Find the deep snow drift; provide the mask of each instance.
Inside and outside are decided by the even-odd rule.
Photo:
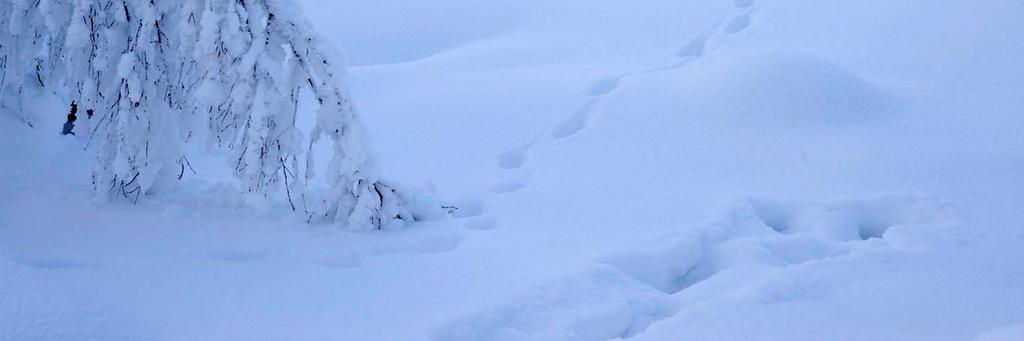
[[[1011,2],[853,1],[825,4],[806,0],[662,1],[631,3],[566,1],[301,1],[320,33],[346,51],[350,64],[348,83],[387,177],[432,190],[460,207],[451,219],[412,225],[400,230],[355,233],[309,224],[282,212],[286,203],[237,197],[217,173],[222,159],[197,160],[197,172],[178,189],[132,207],[89,202],[89,154],[77,139],[57,137],[65,104],[41,101],[56,114],[30,131],[5,112],[0,121],[0,339],[102,340],[289,339],[385,340],[848,339],[1009,340],[1023,338],[1024,308],[1024,140],[1018,134],[1024,123],[1024,41],[1014,35],[1024,30],[1024,5]]]

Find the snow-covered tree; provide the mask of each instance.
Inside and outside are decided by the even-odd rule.
[[[87,139],[98,149],[93,181],[98,196],[105,199],[126,199],[134,201],[162,183],[172,182],[186,168],[185,144],[201,141],[226,150],[229,164],[245,192],[263,196],[283,190],[293,210],[307,214],[310,220],[333,222],[352,229],[379,229],[434,214],[441,208],[413,204],[408,190],[400,190],[379,178],[355,111],[341,83],[342,71],[294,5],[286,0],[191,0],[169,1],[137,0],[0,0],[2,32],[0,43],[0,90],[3,94],[2,109],[20,113],[27,123],[34,121],[21,101],[48,90],[96,111],[96,117],[89,121]],[[327,192],[310,190],[308,184],[314,175],[313,145],[326,136],[334,148],[326,176],[331,186]],[[312,93],[318,107],[315,126],[307,137],[297,126],[299,101],[304,90]]]
[[[50,76],[56,68],[64,33],[63,28],[59,26],[62,13],[53,10],[52,4],[47,1],[4,0],[0,5],[0,28],[0,42],[0,108],[6,111],[18,113],[23,121],[30,126],[34,124],[33,115],[25,104],[26,100],[40,97]]]

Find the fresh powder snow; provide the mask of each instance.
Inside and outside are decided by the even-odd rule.
[[[642,1],[326,0],[180,1],[180,5],[108,0],[0,0],[0,104],[0,340],[986,340],[1024,340],[1024,38],[1024,3],[1009,1],[646,0]],[[142,174],[138,192],[97,195],[97,178]],[[158,42],[136,40],[140,53],[123,51],[121,32],[133,27],[174,33]],[[73,135],[60,135],[73,96],[95,99],[81,102]],[[109,105],[118,95],[141,96],[134,88],[170,96]],[[78,19],[92,15],[107,21],[109,32]],[[115,128],[102,128],[114,109],[123,111]],[[149,60],[167,64],[151,70],[139,65]],[[92,41],[115,47],[94,53]],[[112,93],[90,83],[115,85]]]

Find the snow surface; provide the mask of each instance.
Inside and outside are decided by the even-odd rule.
[[[198,175],[186,176],[182,188],[133,207],[90,202],[90,154],[75,137],[57,137],[66,105],[56,100],[38,105],[55,114],[28,130],[11,114],[0,118],[0,340],[519,340],[696,339],[833,340],[837,339],[1018,340],[1024,320],[1024,140],[1019,135],[1024,122],[1024,38],[1024,4],[1011,1],[953,1],[653,0],[637,2],[529,1],[302,1],[301,5],[322,34],[346,52],[350,62],[348,83],[386,174],[391,180],[432,190],[460,207],[451,218],[384,232],[349,232],[305,223],[283,211],[286,203],[242,198],[217,173],[224,163],[217,156],[195,160]]]

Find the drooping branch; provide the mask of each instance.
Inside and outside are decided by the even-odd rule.
[[[210,0],[184,0],[172,3],[143,0],[0,0],[0,19],[0,108],[24,112],[21,100],[46,90],[67,97],[96,112],[82,123],[89,139],[86,145],[98,149],[92,180],[100,198],[136,201],[160,186],[183,178],[186,166],[195,173],[184,152],[187,143],[204,143],[224,150],[244,193],[269,197],[284,187],[284,195],[293,211],[299,211],[298,198],[309,220],[320,220],[358,229],[380,228],[413,220],[406,193],[380,180],[356,113],[341,82],[342,69],[332,61],[331,54],[292,4],[281,0],[220,1]],[[324,175],[330,187],[324,192],[308,188],[315,172],[314,146],[322,141],[330,144],[333,154]],[[305,91],[314,94],[318,107],[312,131],[298,129],[300,96]],[[307,206],[307,197],[317,205]]]

